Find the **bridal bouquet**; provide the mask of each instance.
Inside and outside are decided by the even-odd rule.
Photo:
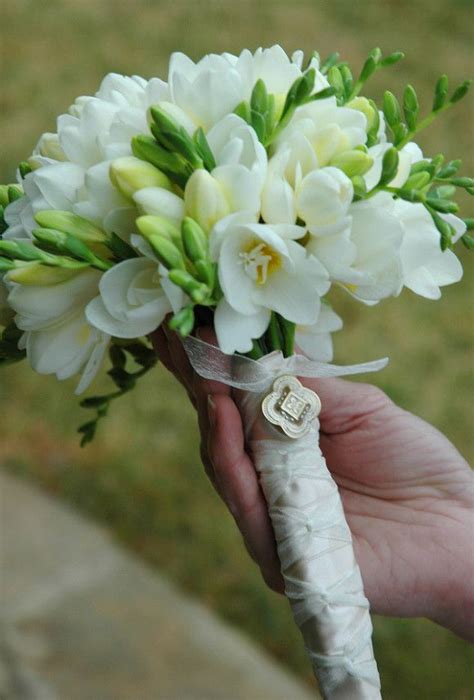
[[[80,373],[76,394],[87,390],[108,354],[113,391],[84,399],[81,404],[95,413],[80,429],[83,445],[91,440],[111,401],[127,392],[157,361],[147,336],[164,322],[178,332],[197,373],[233,385],[245,427],[248,447],[258,471],[272,521],[288,597],[325,698],[379,698],[380,684],[372,650],[370,616],[338,491],[318,447],[320,398],[296,378],[332,376],[380,369],[385,360],[347,367],[333,366],[331,334],[343,325],[327,297],[333,285],[341,286],[357,301],[370,306],[407,288],[429,299],[439,299],[441,286],[460,281],[463,269],[452,248],[459,240],[472,249],[474,220],[457,218],[456,188],[474,193],[474,179],[457,175],[461,161],[425,156],[412,138],[468,92],[468,80],[451,91],[444,75],[436,83],[432,108],[421,114],[416,90],[407,84],[401,103],[387,90],[380,105],[362,94],[369,76],[403,58],[400,52],[384,57],[378,48],[371,51],[357,78],[336,53],[322,63],[315,52],[306,64],[299,50],[290,59],[279,46],[251,53],[210,55],[195,63],[179,52],[171,57],[168,81],[108,74],[94,97],[81,97],[57,120],[57,133],[43,133],[32,155],[18,168],[18,183],[1,187],[0,294],[0,363],[5,364],[26,357],[35,371],[65,379]],[[214,327],[218,345],[207,345],[194,333],[202,324]]]

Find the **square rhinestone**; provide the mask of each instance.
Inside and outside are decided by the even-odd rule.
[[[299,397],[296,393],[290,391],[285,398],[281,406],[281,411],[290,417],[297,421],[301,418],[307,405],[305,401]]]

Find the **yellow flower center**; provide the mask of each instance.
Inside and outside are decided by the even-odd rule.
[[[269,275],[281,268],[282,264],[281,256],[273,249],[265,243],[252,240],[240,254],[241,260],[247,274],[259,285],[265,284]]]

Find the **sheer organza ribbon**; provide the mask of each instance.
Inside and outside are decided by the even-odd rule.
[[[369,362],[344,366],[314,361],[298,354],[285,358],[280,351],[275,351],[265,356],[263,363],[241,355],[229,355],[222,352],[219,348],[196,337],[188,336],[183,342],[185,350],[193,368],[201,377],[221,382],[241,390],[259,393],[266,390],[278,374],[285,374],[307,378],[321,378],[346,376],[378,371],[384,368],[388,363],[388,357]]]

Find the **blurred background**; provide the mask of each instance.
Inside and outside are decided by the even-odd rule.
[[[209,52],[235,51],[280,43],[288,51],[317,49],[323,56],[338,49],[357,71],[369,50],[378,44],[384,52],[403,49],[407,59],[373,79],[367,92],[378,99],[386,86],[399,95],[407,81],[414,83],[423,104],[429,107],[435,80],[445,71],[455,84],[472,75],[472,28],[474,16],[472,0],[363,0],[292,0],[109,0],[20,0],[2,3],[0,34],[2,88],[0,92],[1,182],[13,181],[16,163],[28,156],[42,131],[55,131],[55,119],[80,94],[93,94],[106,72],[166,77],[169,53],[179,49],[196,59]],[[88,417],[72,395],[73,384],[35,375],[25,364],[7,368],[0,376],[0,461],[4,468],[35,482],[106,525],[115,537],[177,584],[265,648],[276,659],[311,685],[311,672],[299,637],[284,600],[267,590],[246,553],[232,521],[207,482],[200,463],[194,414],[179,386],[160,368],[112,411],[92,446],[80,450],[75,429]],[[444,290],[438,303],[416,297],[409,292],[369,309],[339,294],[334,305],[346,323],[343,331],[335,335],[335,361],[342,363],[391,356],[389,368],[370,378],[405,408],[431,422],[446,434],[468,459],[472,453],[472,285],[472,264],[462,246],[458,250],[466,269],[463,283]],[[376,650],[386,699],[467,699],[473,697],[472,647],[427,621],[374,618]],[[418,138],[427,155],[443,150],[449,159],[463,157],[462,175],[472,172],[473,100],[471,95]],[[102,376],[98,389],[104,389],[108,381]]]

